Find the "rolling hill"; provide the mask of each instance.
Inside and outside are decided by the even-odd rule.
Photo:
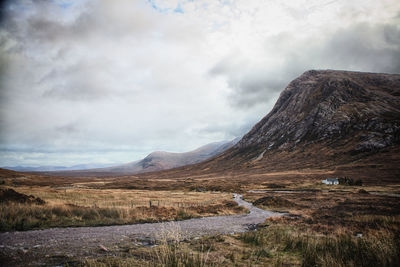
[[[230,141],[224,141],[211,143],[203,146],[192,151],[181,153],[177,153],[161,151],[152,152],[147,156],[144,159],[117,166],[99,169],[95,171],[115,172],[132,174],[137,173],[157,171],[170,169],[182,166],[189,165],[201,162],[219,154],[236,144],[240,140],[237,138]]]
[[[82,170],[50,171],[41,171],[40,174],[63,176],[109,176],[128,175],[165,170],[198,163],[204,161],[221,153],[230,148],[238,142],[240,138],[236,138],[230,141],[224,141],[211,143],[198,148],[192,151],[181,153],[177,153],[161,151],[152,152],[143,159],[116,166],[114,166],[103,168],[98,168]]]

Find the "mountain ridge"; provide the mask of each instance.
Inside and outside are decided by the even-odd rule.
[[[103,168],[101,169],[104,171],[110,172],[137,173],[157,171],[174,168],[197,163],[201,162],[221,153],[238,142],[238,137],[230,141],[223,141],[210,143],[188,152],[179,153],[177,152],[155,151],[146,156],[144,159],[113,167]]]
[[[291,82],[281,94],[273,109],[238,142],[237,147],[244,147],[263,142],[268,144],[266,148],[286,148],[285,144],[290,146],[307,140],[318,141],[340,135],[342,131],[350,128],[373,129],[383,132],[388,131],[387,137],[391,138],[391,132],[395,132],[396,140],[398,143],[399,127],[399,118],[400,110],[394,106],[400,107],[399,93],[400,83],[400,75],[392,74],[380,74],[357,72],[327,70],[323,71],[309,70]],[[373,115],[380,121],[375,121],[375,125],[360,125],[359,120],[370,120]],[[377,101],[384,98],[386,106],[380,103],[380,109],[370,109],[372,101]],[[385,114],[397,119],[395,122],[385,120]],[[396,98],[384,96],[385,93],[393,93]],[[366,83],[370,84],[373,80],[373,87],[367,88]],[[327,120],[331,120],[330,124],[323,125]],[[276,136],[283,132],[282,127],[285,131],[281,137]],[[392,88],[397,88],[397,92],[391,92]],[[307,106],[303,103],[307,100],[310,101]],[[295,142],[290,145],[286,140]],[[379,88],[384,90],[372,91]],[[361,112],[357,108],[365,109]],[[365,82],[365,78],[370,80]],[[318,107],[313,108],[314,104]]]
[[[209,177],[226,179],[269,176],[286,178],[291,177],[319,177],[324,173],[336,176],[346,176],[371,182],[398,182],[400,174],[400,74],[389,74],[328,70],[311,70],[305,72],[297,78],[289,83],[270,112],[265,116],[236,144],[226,148],[222,153],[216,154],[204,161],[183,166],[173,166],[167,170],[162,170],[165,166],[159,164],[156,158],[164,156],[166,152],[154,152],[144,159],[130,164],[139,164],[139,168],[147,167],[149,172],[143,173],[139,171],[134,177],[146,179],[151,178],[166,178]],[[92,175],[102,175],[133,174],[125,172],[111,172],[104,169],[100,169]],[[89,172],[72,172],[68,174],[65,172],[60,175],[89,175]],[[177,156],[171,152],[172,157]]]
[[[216,157],[198,164],[161,173],[157,176],[165,176],[183,177],[189,175],[202,175],[206,173],[233,173],[244,175],[249,172],[262,174],[310,169],[323,169],[338,175],[348,175],[372,180],[374,175],[379,175],[385,179],[397,179],[400,175],[400,101],[400,74],[388,74],[330,70],[309,70],[289,83],[283,91],[271,111],[258,122],[237,144]]]
[[[51,171],[39,171],[40,173],[48,175],[67,176],[108,176],[131,175],[148,172],[156,172],[198,163],[204,161],[221,153],[233,146],[239,141],[239,137],[229,141],[214,142],[202,146],[192,151],[180,153],[176,152],[154,151],[142,159],[120,165],[107,167],[81,170]]]

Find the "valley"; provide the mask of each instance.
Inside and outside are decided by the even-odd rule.
[[[326,70],[311,70],[293,80],[281,94],[273,109],[238,142],[207,158],[162,170],[158,169],[135,173],[92,170],[64,172],[18,172],[0,169],[1,194],[0,211],[0,260],[8,265],[33,266],[39,265],[100,266],[398,266],[400,262],[400,93],[400,75]],[[330,185],[321,182],[329,177],[343,182]]]
[[[26,195],[31,194],[47,202],[43,205],[23,203],[1,203],[1,229],[12,232],[0,235],[2,261],[26,266],[29,261],[35,266],[45,263],[52,265],[67,264],[71,266],[162,266],[173,260],[185,264],[197,264],[225,266],[236,264],[240,266],[252,265],[278,265],[283,264],[300,265],[306,260],[327,264],[333,255],[346,264],[352,263],[356,265],[363,262],[362,256],[346,255],[347,259],[331,254],[336,251],[326,247],[327,237],[334,246],[347,246],[338,249],[360,249],[364,254],[373,249],[373,262],[389,261],[394,266],[398,259],[397,235],[400,223],[400,208],[399,204],[400,184],[365,184],[361,186],[333,185],[322,184],[321,179],[311,177],[325,177],[332,174],[318,170],[279,172],[261,176],[255,174],[248,179],[229,176],[196,176],[183,179],[140,179],[136,177],[85,178],[51,177],[13,172],[14,177],[5,179],[5,186]],[[285,216],[262,216],[256,221],[246,219],[239,221],[253,208],[238,206],[231,197],[234,192],[242,193],[245,200],[264,210],[278,212]],[[312,247],[304,247],[305,242],[312,242],[322,250],[324,254],[313,255]],[[184,236],[187,231],[186,224],[191,222],[193,229],[203,229],[190,237]],[[209,229],[203,225],[209,221],[213,222],[213,218],[224,223],[220,231],[211,223]],[[164,222],[150,231],[143,222]],[[239,228],[227,227],[229,220],[243,226]],[[14,227],[6,222],[6,218],[14,220]],[[142,231],[136,232],[129,230],[137,226]],[[31,229],[50,229],[43,231],[26,231]],[[367,242],[360,248],[359,240]],[[64,228],[69,226],[86,226],[77,228]],[[197,222],[196,217],[207,217]],[[121,226],[100,226],[117,224]],[[32,234],[32,239],[24,236]],[[290,180],[283,177],[295,177]],[[356,236],[362,233],[362,239]],[[13,245],[6,238],[11,238]],[[45,244],[52,244],[51,249]]]

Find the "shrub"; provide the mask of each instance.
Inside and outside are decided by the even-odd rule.
[[[342,177],[338,179],[339,183],[339,184],[343,185],[354,186],[362,186],[363,183],[361,179],[358,179],[354,181],[352,178],[344,177]]]

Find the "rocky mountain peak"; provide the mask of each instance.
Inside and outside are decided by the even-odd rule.
[[[309,70],[291,82],[281,94],[277,102],[270,113],[252,128],[235,147],[241,149],[251,147],[268,150],[275,149],[292,149],[298,146],[323,141],[333,144],[342,141],[351,139],[356,142],[355,151],[373,150],[400,143],[400,74],[384,74],[326,70]]]

